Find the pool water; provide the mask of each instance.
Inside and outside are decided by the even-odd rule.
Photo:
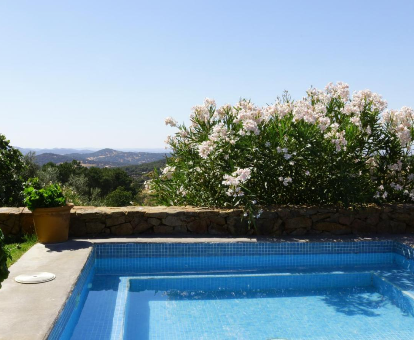
[[[96,250],[90,269],[76,295],[65,320],[61,317],[49,338],[64,339],[221,339],[358,340],[414,340],[414,262],[411,250],[397,248],[390,242],[382,248],[364,248],[365,253],[360,253],[361,249],[351,247],[346,251],[341,250],[337,253],[320,252],[320,248],[290,251],[287,255],[285,249],[262,255],[263,249],[247,255],[235,254],[196,256],[161,256],[166,252],[147,252],[148,256],[114,256]],[[339,251],[333,246],[330,251]]]

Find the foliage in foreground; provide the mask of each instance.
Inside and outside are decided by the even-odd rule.
[[[158,203],[170,205],[188,205],[218,207],[243,207],[252,220],[259,210],[257,205],[288,204],[332,204],[349,206],[368,203],[399,202],[411,202],[414,198],[414,184],[412,147],[414,111],[406,106],[398,111],[386,110],[387,104],[381,96],[368,90],[356,92],[350,97],[348,85],[344,83],[330,84],[324,90],[310,89],[302,100],[294,101],[285,93],[275,104],[264,107],[258,107],[248,100],[242,100],[234,106],[228,104],[218,108],[214,100],[206,99],[203,105],[194,107],[190,117],[191,125],[187,127],[171,118],[166,118],[166,124],[176,127],[178,131],[166,141],[174,151],[166,166],[147,186],[154,194]]]
[[[37,243],[37,238],[35,234],[27,234],[22,236],[16,236],[7,238],[5,243],[6,243],[5,247],[9,252],[10,256],[7,262],[7,266],[9,267],[13,264],[27,251],[35,244]]]
[[[4,240],[4,236],[2,231],[0,228],[0,289],[1,287],[1,282],[5,280],[8,277],[9,273],[7,266],[7,263],[8,259],[11,259],[10,253],[8,249],[6,247]]]
[[[22,193],[24,180],[23,175],[25,171],[25,165],[23,157],[19,150],[12,147],[4,135],[0,134],[0,207],[5,206],[18,206],[22,204]]]

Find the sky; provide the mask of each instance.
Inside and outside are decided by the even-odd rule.
[[[295,100],[302,98],[310,85],[321,89],[329,82],[343,81],[350,84],[351,91],[369,89],[382,95],[388,102],[390,108],[414,107],[414,1],[380,0],[337,1],[303,0],[265,1],[223,0],[201,1],[78,0],[64,1],[2,0],[0,4],[0,130],[15,146],[37,148],[163,148],[166,136],[175,130],[164,125],[164,119],[170,115],[180,122],[188,123],[192,107],[202,103],[205,97],[214,98],[219,105],[237,102],[239,98],[248,98],[258,105],[270,104],[287,89]]]

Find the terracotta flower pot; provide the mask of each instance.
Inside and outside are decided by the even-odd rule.
[[[38,208],[34,210],[33,215],[35,228],[39,243],[55,243],[64,242],[68,240],[69,227],[70,221],[70,211],[73,207],[73,204],[69,204],[63,207],[45,208]]]

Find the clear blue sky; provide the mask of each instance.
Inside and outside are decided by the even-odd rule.
[[[205,97],[215,98],[219,104],[234,103],[241,97],[251,98],[259,106],[271,102],[286,89],[298,100],[310,86],[322,87],[328,82],[344,81],[350,84],[352,91],[368,88],[383,95],[391,107],[414,106],[414,0],[326,1],[275,1],[204,1],[72,0],[68,1],[14,0],[0,2],[0,131],[10,139],[13,145],[27,147],[163,148],[165,137],[174,130],[164,126],[164,118],[168,116],[187,122],[191,107],[202,102]]]

